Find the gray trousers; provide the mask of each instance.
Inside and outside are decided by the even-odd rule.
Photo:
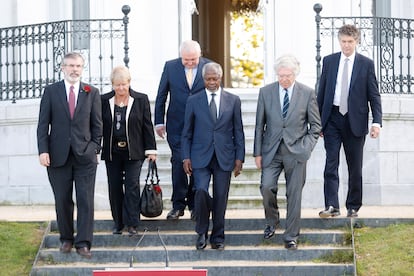
[[[299,162],[287,149],[282,141],[270,165],[266,167],[262,168],[261,183],[260,189],[263,199],[263,203],[265,214],[266,223],[270,225],[278,226],[280,220],[277,200],[278,184],[278,180],[282,170],[284,171],[286,182],[287,211],[286,220],[286,228],[282,239],[286,242],[294,240],[295,242],[299,236],[300,230],[301,204],[302,196],[302,191],[306,178],[306,162]]]

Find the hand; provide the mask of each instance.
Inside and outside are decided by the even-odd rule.
[[[50,166],[50,160],[49,153],[41,153],[39,156],[39,161],[41,165],[46,167]]]
[[[241,160],[235,160],[234,172],[234,176],[236,177],[241,174],[243,164]]]
[[[183,162],[183,168],[186,174],[190,176],[191,176],[192,172],[192,167],[191,160],[189,159],[185,159]]]
[[[321,131],[319,135],[322,139],[324,135],[322,131]]]
[[[372,126],[370,130],[370,137],[372,138],[376,138],[378,137],[380,132],[380,128],[375,126]]]
[[[163,139],[165,138],[165,132],[166,134],[165,127],[163,124],[162,126],[158,126],[156,127],[156,131],[157,135]]]
[[[262,156],[256,156],[255,158],[255,162],[257,169],[261,169],[262,165]]]
[[[156,161],[157,157],[157,155],[155,154],[149,154],[147,157],[148,159],[152,161]]]

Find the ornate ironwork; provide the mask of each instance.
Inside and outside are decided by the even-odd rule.
[[[361,33],[361,37],[357,51],[373,59],[376,66],[376,72],[381,93],[396,94],[412,94],[414,91],[414,78],[412,71],[411,59],[414,48],[413,40],[414,36],[414,20],[410,19],[387,18],[377,17],[320,17],[319,14],[323,7],[319,5],[316,10],[315,5],[317,37],[316,42],[317,53],[316,57],[317,65],[317,88],[320,75],[320,57],[322,51],[322,56],[335,52],[340,51],[339,44],[337,40],[338,29],[345,24],[352,24],[358,27]]]
[[[123,63],[127,66],[129,61],[128,54],[127,28],[128,20],[124,20],[129,12],[129,6],[125,6],[121,9],[125,15],[124,19],[84,20],[71,20],[4,28],[0,28],[0,101],[10,100],[14,102],[18,99],[26,99],[41,98],[44,87],[63,78],[60,68],[63,57],[67,52],[74,51],[80,52],[85,57],[85,66],[82,80],[96,86],[103,92],[111,88],[109,76],[114,65]]]

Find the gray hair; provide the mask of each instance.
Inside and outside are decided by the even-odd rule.
[[[201,55],[201,49],[200,45],[197,41],[191,40],[185,40],[187,41],[183,41],[180,48],[180,54],[182,55],[183,51],[184,53],[189,52],[195,52],[199,54],[200,57]]]
[[[217,74],[221,79],[223,75],[223,71],[221,65],[217,63],[213,62],[208,62],[210,63],[205,64],[202,69],[202,76],[204,80],[204,78],[206,73],[209,72],[213,72]]]
[[[69,52],[64,55],[63,60],[61,65],[66,65],[67,58],[68,59],[75,59],[79,58],[81,59],[83,64],[85,63],[84,57],[79,53],[77,52]]]
[[[284,68],[291,69],[295,76],[298,76],[300,72],[300,64],[298,60],[292,55],[283,55],[277,59],[274,65],[274,69],[276,73],[276,75],[279,70],[279,69]]]

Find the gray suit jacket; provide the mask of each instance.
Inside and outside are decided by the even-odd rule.
[[[299,161],[303,162],[309,159],[311,152],[316,144],[318,138],[321,131],[321,122],[314,90],[296,81],[294,85],[287,115],[283,120],[281,109],[279,93],[279,82],[272,83],[260,89],[257,106],[254,147],[254,156],[262,156],[262,166],[265,167],[269,165],[274,157],[282,139],[293,156]]]

